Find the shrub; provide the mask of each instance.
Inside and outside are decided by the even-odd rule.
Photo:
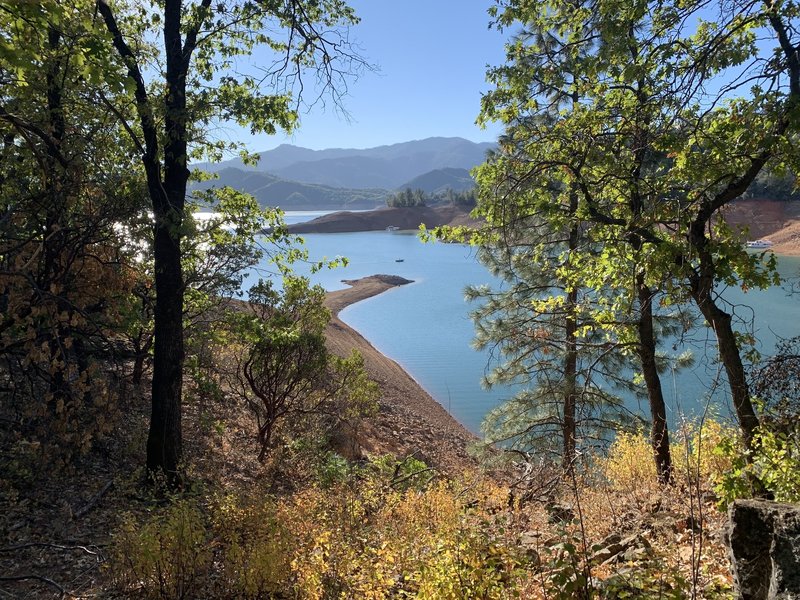
[[[632,499],[637,506],[641,506],[650,501],[652,495],[658,491],[657,477],[652,448],[646,434],[641,431],[637,433],[618,432],[606,455],[600,459],[600,470],[613,489]]]
[[[686,422],[672,437],[671,449],[674,483],[685,488],[699,484],[704,487],[713,487],[735,470],[736,463],[735,454],[741,452],[737,429],[714,420],[708,420],[700,424]],[[642,431],[636,433],[618,433],[605,458],[601,460],[602,473],[614,489],[633,499],[638,505],[642,505],[659,492],[651,445],[647,434]]]
[[[288,578],[291,572],[292,534],[278,519],[275,504],[268,499],[252,501],[229,493],[216,501],[213,510],[213,526],[219,548],[219,560],[221,567],[218,584],[222,597],[266,598],[289,587]]]
[[[139,591],[149,598],[177,599],[194,598],[207,574],[211,558],[208,535],[203,515],[195,504],[186,500],[177,500],[162,512],[141,523],[131,515],[126,515],[120,528],[115,537],[112,555],[112,572],[117,586],[128,592]]]
[[[251,312],[232,315],[233,334],[242,342],[243,347],[234,359],[236,365],[226,379],[237,397],[242,400],[256,418],[258,426],[257,436],[261,447],[259,460],[263,462],[269,449],[275,445],[275,434],[278,427],[294,428],[299,435],[313,428],[328,433],[343,422],[353,423],[376,409],[377,386],[367,378],[361,356],[355,351],[348,357],[342,358],[329,353],[325,344],[324,332],[331,315],[323,305],[324,291],[320,286],[310,286],[306,278],[285,277],[283,290],[279,292],[268,283],[261,282],[250,291]]]
[[[117,586],[127,594],[138,591],[148,597],[185,598],[201,594],[207,597],[240,598],[298,597],[306,599],[411,597],[457,599],[514,597],[525,577],[529,563],[506,519],[504,490],[482,480],[449,483],[441,481],[405,490],[393,489],[383,467],[365,467],[327,482],[327,487],[313,486],[278,500],[253,494],[221,494],[210,498],[204,514],[195,502],[181,499],[155,513],[138,519],[129,515],[116,535],[111,565]]]
[[[738,498],[752,497],[757,492],[763,494],[766,490],[779,502],[800,502],[800,427],[794,423],[783,423],[780,427],[773,423],[763,423],[754,434],[750,462],[742,446],[729,438],[721,439],[715,450],[716,454],[729,465],[727,469],[719,471],[715,479],[715,490],[723,507]]]
[[[758,477],[768,490],[774,495],[774,499],[780,502],[800,502],[800,426],[796,423],[789,423],[786,428],[778,429],[772,429],[762,425],[757,432],[754,442],[754,462],[753,466]]]
[[[739,429],[711,418],[700,423],[685,422],[675,436],[672,446],[675,480],[684,485],[696,484],[698,480],[710,486],[716,485],[724,474],[729,473],[734,466],[730,456],[719,450],[722,444],[729,444],[733,447],[741,447]]]

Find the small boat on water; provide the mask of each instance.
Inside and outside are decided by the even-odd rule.
[[[399,226],[395,226],[391,225],[385,228],[387,232],[392,232],[397,231],[401,228]]]
[[[762,249],[771,247],[774,243],[772,241],[765,239],[758,239],[760,240],[749,241],[746,243],[746,247],[752,249]]]
[[[399,263],[401,262],[404,262],[404,259],[397,259],[394,261]]]

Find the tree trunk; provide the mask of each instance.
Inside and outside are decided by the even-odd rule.
[[[182,373],[184,358],[183,329],[183,288],[180,247],[180,236],[167,218],[159,210],[156,214],[154,249],[156,300],[154,314],[154,346],[151,416],[147,447],[147,469],[153,472],[162,471],[170,481],[176,479],[182,450],[181,445],[182,431],[181,422]]]
[[[53,288],[64,284],[63,256],[68,226],[66,219],[67,206],[66,169],[61,147],[66,130],[63,102],[63,64],[59,56],[61,33],[51,25],[48,29],[48,48],[53,54],[47,62],[46,79],[47,129],[52,138],[52,144],[48,145],[45,162],[45,178],[48,195],[43,227],[41,261],[35,288],[32,292],[31,306],[55,301],[58,313],[72,314],[72,306],[64,299],[64,289],[53,294]],[[69,320],[55,315],[51,328],[46,329],[43,337],[49,346],[50,363],[53,367],[49,383],[50,405],[51,416],[56,417],[60,406],[68,404],[70,393],[70,387],[65,373],[69,362],[63,342],[69,337],[68,324]]]
[[[577,309],[578,293],[577,286],[567,290],[565,324],[564,390],[563,411],[563,449],[562,464],[566,473],[572,473],[576,454],[576,434],[577,380]],[[569,256],[568,260],[572,259],[572,253],[578,248],[579,230],[577,225],[573,224],[570,229],[568,242]],[[572,190],[569,200],[569,214],[574,217],[578,207],[578,201],[577,194]]]
[[[725,369],[729,384],[733,404],[746,448],[751,449],[755,430],[758,426],[759,422],[750,398],[749,388],[746,377],[730,315],[717,306],[710,294],[703,286],[693,285],[691,290],[692,296],[701,313],[714,330],[717,338],[720,359]]]
[[[567,314],[565,323],[566,353],[564,361],[564,378],[565,388],[563,406],[563,451],[562,464],[566,472],[572,472],[576,451],[576,421],[577,391],[577,346],[576,333],[577,329],[576,312],[577,290],[570,290],[567,297]]]
[[[151,420],[147,446],[147,468],[152,471],[161,470],[173,483],[177,478],[182,446],[181,406],[182,398],[182,375],[184,360],[183,317],[184,286],[181,259],[181,243],[186,191],[189,174],[187,166],[186,81],[190,53],[185,54],[181,37],[181,0],[166,0],[164,7],[164,38],[166,61],[165,117],[164,121],[165,133],[163,182],[148,176],[148,186],[153,203],[155,220],[154,235],[154,254],[156,301],[154,312],[154,348]]]
[[[665,401],[656,362],[656,343],[653,324],[653,311],[652,307],[653,291],[644,284],[644,274],[638,273],[636,280],[640,311],[638,321],[638,331],[639,337],[638,352],[649,399],[651,418],[651,443],[659,482],[665,485],[671,483],[672,469]]]
[[[733,404],[746,449],[751,450],[754,433],[759,424],[750,396],[749,389],[736,337],[732,325],[732,316],[720,308],[713,299],[716,268],[713,256],[709,250],[703,222],[698,219],[692,225],[689,232],[691,243],[698,255],[699,263],[696,271],[689,281],[690,293],[699,310],[716,334],[720,359],[726,371]]]

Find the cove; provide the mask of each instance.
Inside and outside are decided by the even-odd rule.
[[[488,391],[481,387],[481,378],[499,357],[472,349],[473,327],[469,314],[473,307],[464,300],[463,291],[466,285],[486,284],[502,288],[502,282],[493,278],[476,258],[474,249],[462,245],[420,242],[414,232],[379,232],[303,235],[312,260],[344,255],[350,261],[347,267],[319,272],[310,277],[328,290],[342,289],[341,279],[355,279],[379,273],[402,276],[415,282],[348,307],[339,315],[346,323],[357,330],[380,351],[397,362],[459,421],[478,434],[484,414],[513,393],[513,389],[498,387]],[[695,367],[676,373],[663,373],[662,380],[673,426],[680,418],[709,410],[724,418],[732,416],[721,366],[716,362],[713,332],[701,326],[684,343],[695,355]],[[723,290],[724,297],[731,303],[725,309],[746,320],[752,319],[761,352],[770,354],[778,338],[800,335],[800,297],[789,294],[786,286],[745,292],[737,288]],[[800,258],[779,259],[780,274],[787,278],[796,276],[800,265]],[[308,213],[299,217],[288,213],[287,220],[311,218],[321,213]],[[641,400],[641,412],[646,415],[647,400]],[[629,400],[634,409],[639,400],[633,398]]]

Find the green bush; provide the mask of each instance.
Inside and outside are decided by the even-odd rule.
[[[115,536],[112,558],[112,573],[117,586],[127,592],[140,592],[149,598],[174,599],[195,598],[207,574],[211,559],[209,540],[203,515],[195,504],[186,500],[177,500],[162,512],[141,523],[131,515],[125,516],[121,527]]]

